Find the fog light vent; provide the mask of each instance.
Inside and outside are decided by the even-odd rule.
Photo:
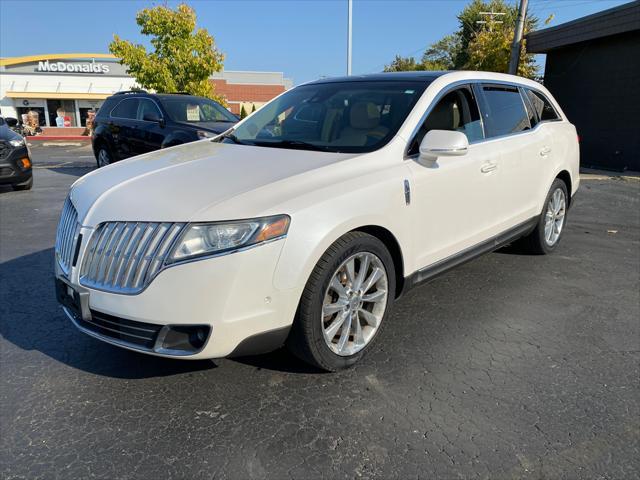
[[[158,337],[155,350],[160,353],[179,355],[187,355],[195,353],[201,350],[205,345],[210,333],[210,327],[205,325],[195,325],[191,326],[175,325],[168,325],[163,328]]]

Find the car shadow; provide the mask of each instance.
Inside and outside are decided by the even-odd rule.
[[[30,351],[35,350],[72,367],[98,375],[126,379],[136,379],[169,376],[218,368],[215,360],[177,360],[138,353],[107,344],[82,333],[73,326],[60,307],[55,297],[53,270],[54,250],[50,248],[4,262],[0,266],[0,278],[2,285],[0,295],[1,303],[0,334],[4,339],[22,350]],[[324,372],[307,364],[296,358],[285,349],[281,348],[271,353],[253,356],[237,357],[229,360],[261,370],[311,374]],[[10,349],[4,349],[5,355],[10,355]]]
[[[113,346],[92,338],[80,332],[73,326],[59,306],[55,297],[53,274],[53,247],[4,262],[0,266],[1,291],[0,296],[0,336],[20,349],[30,351],[35,350],[72,367],[98,375],[127,379],[136,379],[168,376],[213,369],[217,367],[216,363],[210,360],[181,361],[142,354]],[[2,355],[9,361],[12,354],[11,349],[4,346]]]

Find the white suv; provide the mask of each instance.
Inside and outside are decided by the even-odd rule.
[[[325,370],[335,370],[351,366],[364,355],[387,322],[394,301],[407,289],[473,257],[517,240],[532,253],[549,253],[558,246],[572,196],[578,188],[579,147],[575,129],[543,85],[518,77],[484,72],[413,72],[318,80],[287,91],[219,137],[142,155],[85,175],[74,184],[64,206],[56,240],[56,291],[66,313],[80,330],[103,341],[149,354],[190,359],[224,357],[268,352],[285,344],[299,357]]]

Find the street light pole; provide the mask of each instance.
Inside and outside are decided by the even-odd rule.
[[[352,72],[352,0],[348,0],[348,28],[347,51],[347,75],[350,76]]]
[[[520,56],[521,46],[528,2],[528,0],[520,0],[520,4],[511,51],[511,55],[508,72],[509,74],[516,75],[517,73]]]

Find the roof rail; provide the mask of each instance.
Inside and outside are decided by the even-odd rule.
[[[147,94],[147,91],[142,89],[138,89],[140,90],[128,90],[115,92],[114,95],[128,94],[143,93]]]

